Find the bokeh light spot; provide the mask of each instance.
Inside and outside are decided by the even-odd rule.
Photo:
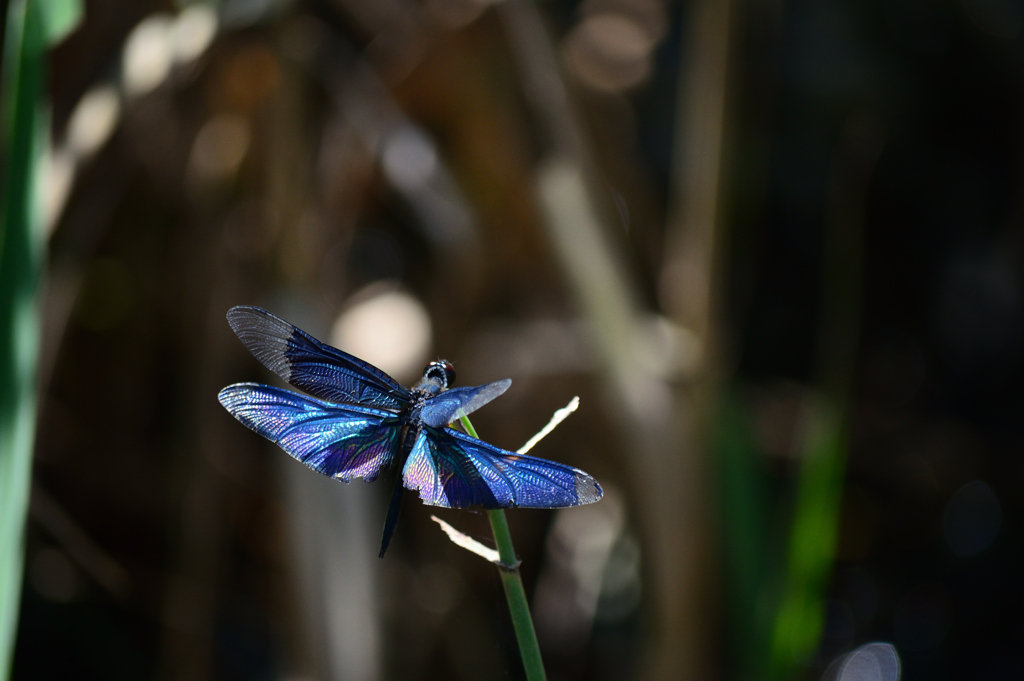
[[[332,344],[374,365],[403,382],[408,382],[419,374],[425,364],[432,341],[432,328],[430,318],[422,303],[410,294],[392,289],[377,283],[354,297],[359,301],[342,313],[334,324],[331,336]]]
[[[837,659],[826,671],[822,677],[822,681],[899,681],[901,667],[898,655],[894,646],[888,643],[877,642],[867,644]]]
[[[172,55],[175,62],[181,64],[187,64],[200,56],[209,46],[215,38],[218,26],[217,13],[211,5],[203,4],[195,4],[184,9],[178,17],[171,30],[170,38]]]
[[[250,112],[268,99],[277,88],[280,82],[280,68],[277,57],[271,50],[259,45],[250,45],[237,50],[228,61],[222,74],[223,80],[219,82],[224,91],[213,96],[223,96],[228,107],[237,112]]]
[[[635,86],[647,79],[651,70],[650,55],[654,42],[644,29],[631,18],[616,13],[603,13],[588,17],[581,22],[565,40],[564,51],[568,67],[585,85],[597,90],[609,92],[619,92]]]
[[[438,162],[433,145],[422,133],[410,127],[406,127],[397,132],[386,141],[383,153],[383,167],[388,177],[396,186],[408,190],[414,190],[425,185],[436,171]]]
[[[168,15],[158,14],[144,19],[133,30],[126,41],[122,61],[122,74],[125,92],[131,96],[141,96],[156,88],[168,75],[172,62],[171,31],[173,27],[173,20]]]
[[[222,114],[211,119],[204,124],[197,135],[192,148],[189,166],[193,178],[200,181],[210,181],[224,178],[234,173],[244,158],[249,146],[250,134],[248,120],[236,115]]]
[[[89,90],[76,105],[69,120],[67,131],[67,145],[79,157],[89,156],[98,150],[109,138],[118,123],[121,111],[120,102],[116,89],[109,85],[100,85]]]

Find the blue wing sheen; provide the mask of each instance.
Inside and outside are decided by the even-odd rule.
[[[480,408],[505,392],[511,384],[511,379],[504,379],[480,386],[454,388],[446,390],[428,400],[421,410],[420,417],[427,425],[437,428],[443,427],[460,417],[465,416]]]
[[[398,411],[410,402],[410,394],[406,389],[381,370],[349,354],[325,344],[261,308],[249,306],[236,306],[227,313],[228,322],[241,341],[260,362],[291,385],[318,398],[332,402],[365,406]]]
[[[247,427],[277,444],[293,457],[319,473],[347,482],[355,477],[371,482],[394,461],[400,434],[399,422],[391,412],[370,407],[334,405],[286,390],[253,383],[242,383],[226,387],[218,395],[219,401],[232,415]]]
[[[460,508],[476,505],[491,509],[515,506],[527,508],[559,508],[596,502],[604,495],[601,487],[590,475],[578,469],[551,461],[509,452],[449,428],[442,429],[424,428],[418,436],[403,470],[403,483],[406,488],[419,491],[422,503],[441,507]]]

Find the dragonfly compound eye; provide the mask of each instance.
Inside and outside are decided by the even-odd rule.
[[[456,379],[455,371],[452,364],[445,360],[440,360],[428,364],[424,372],[424,377],[428,379],[436,379],[440,382],[445,390],[453,386]]]

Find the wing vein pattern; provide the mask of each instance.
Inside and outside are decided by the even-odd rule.
[[[221,391],[218,397],[222,405],[244,425],[277,444],[293,457],[319,473],[348,482],[353,478],[361,478],[370,483],[395,460],[401,425],[394,414],[385,410],[353,405],[335,405],[286,390],[253,383],[230,385]]]
[[[457,508],[478,505],[491,509],[515,506],[529,508],[557,508],[590,503],[599,500],[603,493],[598,483],[584,471],[555,462],[506,451],[450,428],[438,429],[426,427],[421,430],[403,470],[403,483],[408,489],[418,490],[422,501],[429,505]]]
[[[258,307],[239,306],[231,309],[227,316],[229,324],[241,341],[262,364],[292,385],[318,398],[336,403],[353,404],[398,411],[410,402],[409,392],[396,381],[379,369],[355,357],[321,342],[294,326]]]

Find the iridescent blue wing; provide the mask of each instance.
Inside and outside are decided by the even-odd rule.
[[[599,484],[588,474],[578,469],[555,462],[509,452],[449,428],[442,429],[422,428],[403,469],[403,483],[407,489],[418,490],[423,503],[442,507],[461,508],[477,505],[490,509],[514,506],[533,508],[558,508],[592,503],[602,498],[603,492]]]
[[[253,383],[242,383],[226,387],[218,395],[219,401],[232,415],[247,427],[277,444],[293,457],[319,473],[348,482],[353,478],[361,478],[370,483],[394,461],[399,439],[400,429],[398,420],[388,411],[366,407],[333,405],[286,390]]]
[[[321,342],[294,326],[258,307],[238,306],[228,311],[227,318],[230,326],[249,351],[264,365],[293,386],[316,397],[335,403],[355,404],[398,411],[410,402],[409,392],[396,381],[379,369],[355,357]]]
[[[437,428],[442,427],[461,417],[469,414],[483,406],[505,392],[511,384],[511,379],[504,379],[481,386],[455,388],[447,390],[428,400],[421,410],[420,417],[427,425]]]

